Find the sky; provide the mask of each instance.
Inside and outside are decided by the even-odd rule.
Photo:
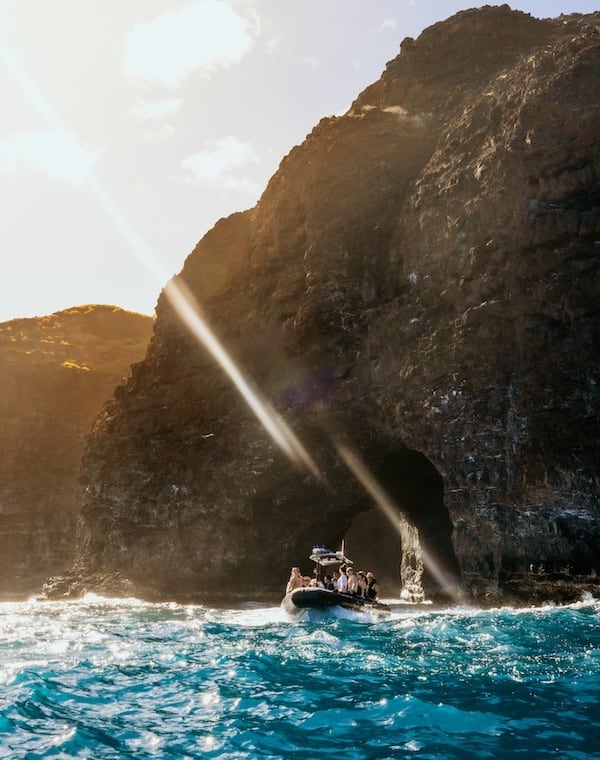
[[[222,217],[254,206],[283,157],[305,138],[322,117],[342,114],[365,87],[378,79],[406,36],[417,37],[425,28],[475,4],[459,0],[0,0],[0,91],[3,99],[0,126],[0,321],[42,315],[88,303],[109,304],[151,315],[162,287],[177,272],[202,236]],[[510,6],[539,18],[598,10],[598,0],[519,0]]]

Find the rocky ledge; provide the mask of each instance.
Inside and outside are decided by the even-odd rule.
[[[539,20],[505,6],[465,11],[402,42],[400,53],[342,117],[326,118],[282,162],[255,208],[219,221],[188,257],[181,273],[161,294],[151,350],[98,416],[84,456],[82,528],[73,570],[81,588],[94,588],[96,578],[125,577],[138,595],[165,598],[246,595],[253,598],[279,592],[292,564],[303,564],[313,544],[339,545],[342,538],[358,565],[376,572],[388,596],[398,595],[402,584],[422,584],[428,596],[488,603],[572,598],[581,591],[599,592],[594,576],[600,569],[599,437],[600,95],[600,14]],[[187,292],[239,368],[295,435],[299,446],[275,442],[197,334],[181,316],[183,292]],[[530,568],[545,566],[544,585]]]

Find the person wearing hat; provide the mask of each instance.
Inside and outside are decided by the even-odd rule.
[[[358,580],[357,589],[357,593],[360,597],[367,598],[367,593],[368,585],[366,575],[364,571],[360,570],[357,572]]]
[[[367,572],[366,576],[367,580],[367,596],[372,602],[378,601],[379,593],[379,587],[377,582],[372,572]]]

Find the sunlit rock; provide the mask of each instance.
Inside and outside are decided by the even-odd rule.
[[[69,568],[74,559],[76,523],[81,501],[79,472],[84,443],[92,422],[118,382],[128,374],[130,365],[143,358],[152,328],[152,318],[106,306],[84,306],[37,318],[13,320],[0,324],[0,416],[2,420],[0,435],[0,596],[32,594],[38,592],[44,579]]]

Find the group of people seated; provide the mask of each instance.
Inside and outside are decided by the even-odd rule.
[[[322,580],[316,575],[315,577],[303,576],[299,567],[293,567],[290,576],[286,589],[286,593],[305,586],[322,588],[363,598],[369,601],[376,602],[379,598],[379,587],[373,573],[354,570],[353,566],[341,564],[338,571],[334,571],[331,575],[325,575]]]

